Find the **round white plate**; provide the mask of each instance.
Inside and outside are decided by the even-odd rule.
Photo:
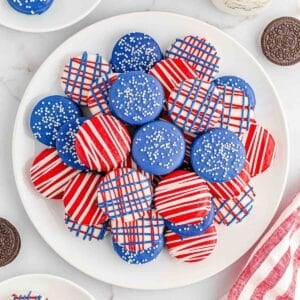
[[[18,295],[26,295],[31,291],[33,295],[40,295],[46,297],[50,300],[53,299],[76,300],[96,300],[86,291],[80,287],[76,284],[68,280],[58,277],[52,275],[42,274],[29,274],[15,277],[7,280],[0,283],[0,299],[4,300],[9,299],[12,294],[14,293]]]
[[[28,32],[46,32],[55,31],[73,25],[81,20],[94,10],[101,0],[55,0],[50,8],[44,13],[40,15],[26,15],[16,11],[8,4],[7,0],[0,0],[0,24],[2,25],[16,30]]]
[[[155,12],[145,12],[123,15],[104,20],[85,29],[70,38],[51,54],[37,72],[26,90],[17,115],[13,140],[13,160],[16,183],[23,203],[30,218],[42,236],[57,253],[71,264],[80,270],[98,279],[114,284],[126,287],[144,289],[163,289],[182,286],[202,280],[219,272],[234,262],[248,250],[262,234],[275,212],[281,198],[286,179],[288,159],[288,146],[286,124],[277,94],[267,75],[253,57],[235,41],[217,29],[198,20],[174,14]],[[30,114],[35,103],[46,95],[62,93],[59,82],[59,77],[65,61],[71,55],[83,51],[98,52],[108,59],[114,44],[120,36],[131,31],[141,31],[152,35],[164,50],[176,38],[189,34],[202,35],[215,45],[221,57],[220,74],[234,74],[242,77],[251,83],[256,93],[257,99],[256,118],[271,131],[277,141],[277,154],[273,166],[264,174],[255,178],[253,182],[257,195],[254,209],[251,215],[240,224],[227,227],[219,226],[219,241],[213,254],[203,262],[191,264],[179,262],[171,258],[165,250],[155,262],[140,266],[129,265],[125,263],[114,253],[109,236],[102,242],[85,242],[72,236],[65,228],[63,218],[63,205],[59,202],[46,200],[35,191],[30,181],[29,174],[30,165],[35,155],[43,146],[34,140],[29,125]]]

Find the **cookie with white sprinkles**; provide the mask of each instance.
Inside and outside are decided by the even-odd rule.
[[[85,170],[88,168],[80,162],[75,148],[75,138],[76,134],[80,127],[87,119],[83,117],[80,118],[77,118],[69,121],[64,124],[59,130],[56,142],[56,148],[60,157],[64,163],[73,168],[81,170]]]
[[[66,97],[54,95],[46,97],[39,101],[35,106],[32,111],[30,119],[30,126],[34,136],[37,140],[44,144],[48,146],[55,147],[59,129],[60,129],[62,125],[71,120],[81,117],[81,112],[78,106],[67,98]]]
[[[179,167],[183,162],[185,151],[185,142],[182,132],[174,125],[165,121],[157,120],[159,121],[154,121],[147,124],[138,129],[133,139],[132,146],[132,154],[133,158],[139,167],[150,174],[159,175],[164,175],[169,173]]]
[[[123,73],[131,71],[140,71],[147,72],[158,62],[163,58],[163,56],[160,48],[156,41],[150,36],[146,34],[139,32],[133,32],[123,36],[118,40],[113,49],[110,63],[111,63],[114,72]]]
[[[194,170],[198,175],[208,181],[215,182],[225,182],[231,180],[239,174],[244,167],[246,159],[245,149],[242,143],[234,133],[226,129],[220,128],[214,128],[199,136],[193,143],[191,153],[191,163]]]
[[[109,107],[112,113],[120,119],[131,125],[141,125],[151,121],[158,117],[163,108],[164,96],[164,92],[162,86],[156,78],[148,74],[139,71],[137,72],[129,72],[122,74],[120,74],[118,78],[112,86],[109,92]]]
[[[29,15],[33,15],[42,14],[48,10],[54,1],[55,0],[7,0],[7,1],[13,9],[21,13]]]

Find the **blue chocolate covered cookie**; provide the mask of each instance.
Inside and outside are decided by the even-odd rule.
[[[7,0],[11,7],[17,11],[26,14],[30,15],[41,14],[48,10],[49,8],[52,4],[54,0]]]
[[[109,107],[113,114],[125,122],[131,125],[141,125],[151,121],[158,117],[163,108],[164,94],[161,84],[151,75],[139,71],[137,72],[130,72],[121,74],[111,88],[109,94]]]

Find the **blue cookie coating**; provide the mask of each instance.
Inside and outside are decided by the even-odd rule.
[[[30,15],[41,14],[48,10],[52,4],[54,0],[7,0],[11,7],[17,11],[24,14]]]
[[[239,77],[235,76],[223,76],[216,79],[212,81],[217,85],[222,86],[227,86],[239,88],[240,90],[244,91],[245,95],[248,97],[251,107],[254,108],[256,104],[256,99],[254,91],[250,85],[243,79]]]
[[[122,259],[130,264],[144,264],[149,262],[153,260],[159,255],[163,248],[164,244],[164,239],[162,235],[161,239],[156,242],[154,246],[143,251],[139,251],[135,252],[126,250],[121,246],[118,244],[113,242],[113,247],[115,251]]]
[[[60,157],[64,163],[73,168],[81,170],[85,170],[88,168],[83,164],[81,163],[77,155],[75,147],[75,138],[76,134],[80,127],[87,119],[83,117],[79,118],[73,119],[61,126],[58,132],[56,143],[56,148]]]
[[[230,180],[237,176],[243,168],[245,163],[246,158],[245,149],[242,143],[236,135],[229,130],[222,128],[214,128],[196,138],[192,145],[191,152],[191,164],[196,174],[206,180],[212,182],[225,182]]]
[[[117,80],[112,86],[109,93],[109,107],[112,113],[120,119],[131,125],[141,125],[152,121],[159,116],[163,108],[164,96],[164,92],[162,87],[158,80],[152,76],[142,72],[139,71],[135,72],[129,72],[120,75]]]
[[[132,142],[132,155],[134,160],[141,169],[151,174],[158,175],[164,175],[169,173],[179,167],[183,162],[185,151],[185,140],[181,131],[173,124],[165,121],[158,120],[148,123],[137,130]]]
[[[210,226],[213,222],[215,214],[215,209],[214,211],[213,205],[209,213],[203,220],[201,223],[197,224],[178,225],[167,220],[165,220],[165,224],[169,229],[182,237],[198,236],[204,233]]]
[[[111,62],[112,68],[114,72],[123,73],[130,71],[140,71],[147,72],[158,62],[163,59],[163,55],[161,50],[157,42],[150,36],[146,34],[139,32],[134,32],[127,34],[120,38],[114,47],[112,53]]]
[[[55,147],[57,138],[58,132],[61,126],[67,122],[76,118],[81,117],[81,112],[78,106],[72,101],[65,97],[56,95],[54,96],[49,96],[39,101],[33,109],[30,120],[30,126],[34,136],[39,141],[44,144],[48,146]]]

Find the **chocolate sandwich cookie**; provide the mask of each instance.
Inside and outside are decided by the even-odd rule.
[[[300,61],[300,20],[292,17],[282,17],[272,21],[265,29],[262,35],[261,42],[262,51],[267,58],[272,62],[279,65],[286,66],[295,64]]]
[[[21,244],[21,241],[20,236],[16,228],[9,222],[6,219],[0,218],[0,267],[2,267],[10,263],[15,259],[19,252]]]
[[[17,11],[24,14],[31,15],[43,14],[44,12],[48,10],[54,1],[55,0],[7,0],[7,1],[12,8]]]

